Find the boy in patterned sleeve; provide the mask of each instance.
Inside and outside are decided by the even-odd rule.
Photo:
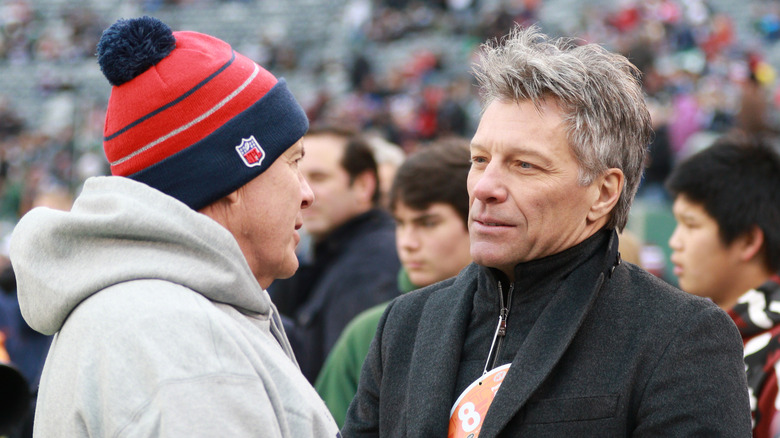
[[[674,198],[673,212],[678,224],[669,241],[672,252],[671,259],[681,289],[690,293],[709,298],[729,313],[742,335],[753,422],[753,437],[773,437],[780,428],[780,416],[775,420],[778,409],[778,378],[780,355],[780,272],[780,156],[768,146],[756,142],[746,143],[734,138],[724,138],[712,146],[692,156],[678,165],[665,183]]]

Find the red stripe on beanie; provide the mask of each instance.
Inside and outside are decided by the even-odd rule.
[[[229,62],[234,53],[227,43],[210,36],[194,32],[174,32],[176,47],[165,59],[130,81],[113,88],[106,115],[104,149],[114,175],[127,176],[151,166],[205,138],[215,130],[262,98],[277,82],[275,77],[249,59],[235,52],[235,60]],[[256,71],[256,75],[249,83],[244,84]],[[211,75],[215,76],[205,82]]]

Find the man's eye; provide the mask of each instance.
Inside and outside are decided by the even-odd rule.
[[[487,160],[486,158],[477,156],[478,157],[473,157],[471,158],[471,162],[475,164],[479,164],[487,162]]]
[[[327,180],[328,179],[326,175],[318,173],[314,173],[306,176],[306,179],[310,182],[322,182]]]
[[[438,223],[438,221],[434,219],[427,219],[422,221],[421,221],[420,225],[425,228],[431,228],[435,227]]]

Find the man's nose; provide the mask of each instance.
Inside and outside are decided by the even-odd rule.
[[[669,239],[668,244],[670,249],[674,251],[679,251],[681,248],[681,243],[679,233],[680,235],[680,229],[679,225],[677,226],[676,226],[672,234]]]
[[[306,179],[302,176],[300,176],[302,197],[301,208],[305,209],[312,205],[315,201],[315,197],[311,188]]]
[[[502,202],[506,200],[508,194],[506,189],[505,178],[500,166],[491,162],[481,173],[475,176],[476,180],[473,187],[472,194],[475,198],[485,203],[491,203]]]
[[[399,230],[397,233],[398,244],[399,248],[407,250],[416,250],[419,246],[419,241],[413,226],[406,226]]]

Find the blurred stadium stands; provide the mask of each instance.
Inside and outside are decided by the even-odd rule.
[[[76,193],[84,177],[107,172],[101,146],[104,109],[110,90],[93,56],[101,31],[119,18],[154,15],[175,29],[197,30],[220,37],[279,76],[284,77],[313,120],[332,118],[348,119],[363,129],[373,129],[408,151],[441,135],[472,135],[480,110],[469,73],[479,44],[488,38],[504,34],[513,23],[539,23],[547,34],[577,37],[627,54],[643,70],[645,87],[659,124],[659,134],[668,131],[669,165],[686,154],[705,146],[716,136],[736,126],[747,77],[755,76],[766,104],[767,125],[777,127],[780,102],[776,76],[780,64],[780,2],[767,0],[268,0],[3,0],[0,5],[0,236],[5,235],[39,192],[60,189]],[[631,224],[641,237],[663,240],[668,226],[668,204],[658,184],[665,172],[662,168],[657,179],[643,186]],[[661,215],[655,226],[645,219]],[[653,242],[665,248],[666,242]]]

